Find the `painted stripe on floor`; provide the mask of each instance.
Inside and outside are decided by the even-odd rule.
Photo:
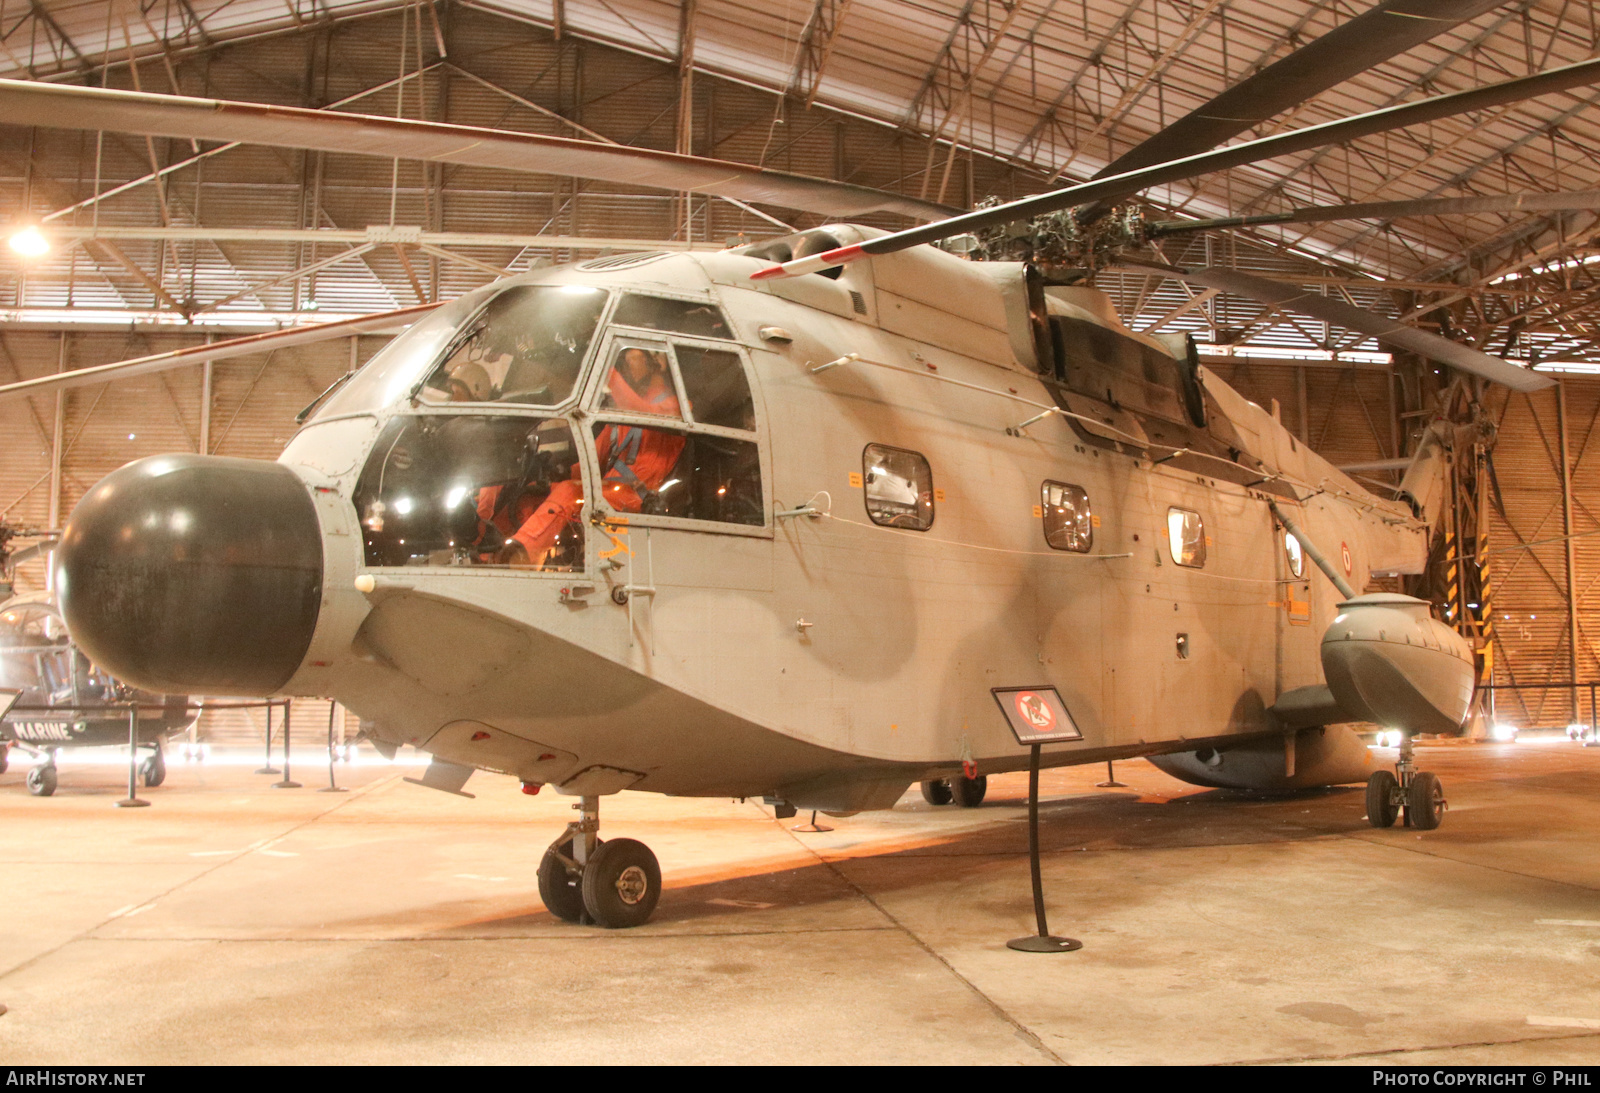
[[[1526,1020],[1529,1026],[1593,1029],[1600,1029],[1600,1019],[1571,1017],[1547,1016],[1528,1016]]]
[[[1581,927],[1600,927],[1600,920],[1558,919],[1538,919],[1535,924],[1544,925]]]

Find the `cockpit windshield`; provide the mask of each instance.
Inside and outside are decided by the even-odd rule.
[[[423,384],[420,397],[429,402],[498,402],[553,407],[571,396],[608,296],[603,290],[579,285],[521,285],[502,290],[465,324],[450,344],[443,359]]]
[[[548,407],[570,396],[608,297],[604,290],[578,285],[517,285],[506,288],[485,287],[444,305],[413,324],[371,359],[347,385],[331,396],[316,417],[321,418],[371,411],[417,395],[429,402],[503,402]]]

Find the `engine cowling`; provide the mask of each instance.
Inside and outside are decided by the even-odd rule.
[[[1321,663],[1329,689],[1348,719],[1413,733],[1457,734],[1464,723],[1473,698],[1476,675],[1471,645],[1460,635],[1432,617],[1427,601],[1390,592],[1359,596],[1340,604],[1340,611],[1321,638]]]

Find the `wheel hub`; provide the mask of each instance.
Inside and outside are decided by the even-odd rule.
[[[615,884],[619,896],[623,902],[631,906],[636,905],[645,897],[648,887],[648,880],[644,871],[639,866],[630,866],[622,871]]]

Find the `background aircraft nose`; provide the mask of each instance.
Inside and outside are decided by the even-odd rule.
[[[225,695],[263,695],[276,691],[294,674],[309,646],[319,612],[323,567],[320,527],[308,489],[290,469],[270,462],[195,455],[171,455],[142,459],[113,472],[89,491],[72,512],[56,555],[57,584],[69,633],[97,664],[127,682],[156,692]]]

